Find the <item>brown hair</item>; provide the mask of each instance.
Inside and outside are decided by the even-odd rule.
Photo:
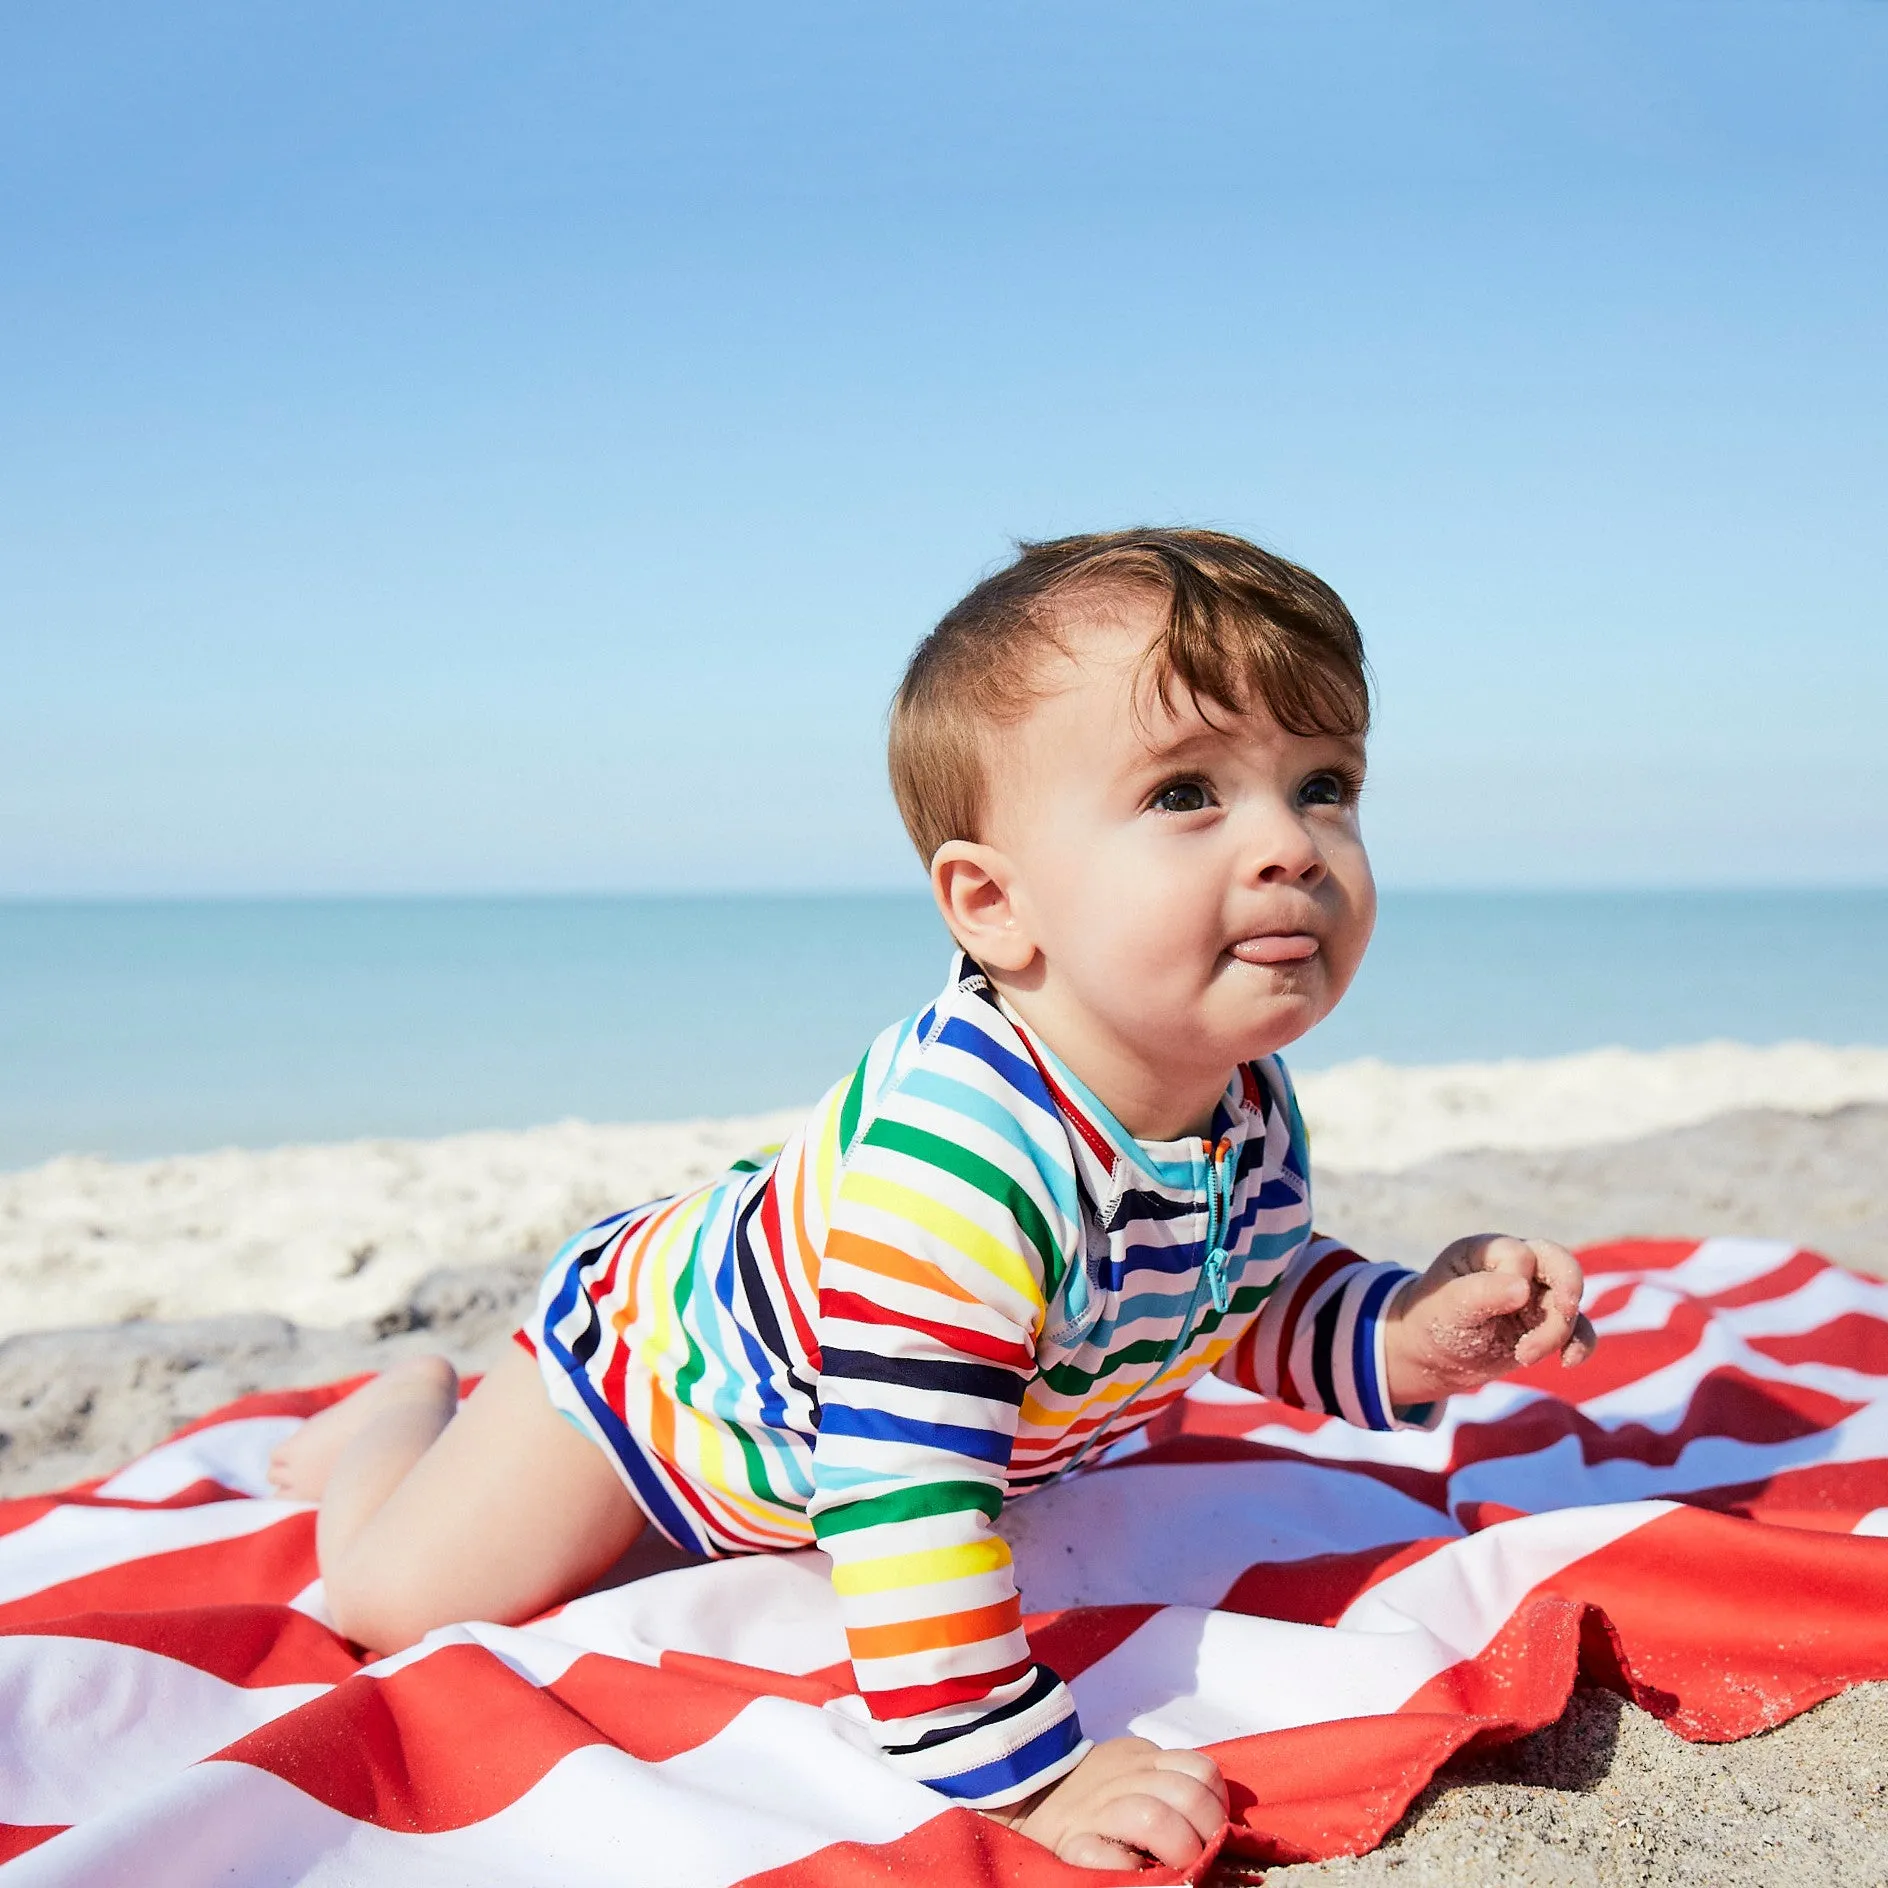
[[[1362,736],[1370,722],[1370,680],[1358,627],[1337,593],[1311,573],[1234,535],[1199,529],[1145,528],[1019,544],[1015,560],[979,584],[942,618],[913,654],[891,708],[888,757],[892,788],[909,834],[926,865],[947,840],[977,838],[984,812],[988,731],[1020,721],[1036,698],[1036,674],[1046,651],[1069,653],[1065,606],[1078,597],[1137,591],[1166,598],[1166,624],[1144,657],[1158,699],[1171,706],[1176,685],[1195,701],[1238,715],[1256,698],[1291,733]]]

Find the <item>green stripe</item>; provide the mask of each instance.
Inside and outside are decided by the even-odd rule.
[[[850,1152],[861,1114],[867,1060],[862,1060],[855,1070],[842,1103],[839,1125],[839,1144],[842,1157]]]
[[[1068,1364],[1045,1366],[1039,1371],[1043,1379],[1059,1396],[1084,1397],[1092,1386],[1111,1377],[1123,1368],[1139,1364],[1156,1364],[1166,1356],[1172,1342],[1172,1336],[1163,1338],[1142,1340],[1105,1353],[1099,1368],[1090,1372]]]
[[[746,1461],[750,1492],[777,1506],[795,1505],[783,1502],[768,1477],[764,1458],[745,1425],[735,1421],[725,1420],[719,1423],[723,1429],[734,1436]]]
[[[945,1171],[966,1182],[1009,1213],[1036,1252],[1043,1276],[1045,1293],[1053,1294],[1066,1267],[1048,1224],[1036,1202],[1010,1174],[987,1159],[929,1131],[882,1116],[875,1120],[865,1135],[865,1143],[898,1151]]]
[[[704,1373],[706,1360],[688,1327],[686,1309],[692,1297],[694,1276],[697,1270],[706,1215],[698,1223],[691,1243],[689,1256],[677,1277],[671,1300],[676,1312],[676,1324],[685,1341],[688,1355],[674,1381],[673,1393],[677,1401],[693,1409],[692,1390]]]
[[[1004,1504],[1001,1491],[986,1483],[966,1481],[946,1481],[915,1485],[859,1500],[841,1508],[824,1511],[814,1519],[814,1531],[819,1539],[863,1528],[921,1518],[979,1510],[994,1521]]]
[[[1093,1385],[1108,1379],[1125,1366],[1157,1362],[1166,1355],[1174,1335],[1163,1338],[1142,1340],[1104,1353],[1097,1368],[1089,1372],[1069,1363],[1042,1367],[1041,1378],[1061,1397],[1084,1397]],[[1276,1282],[1239,1288],[1232,1296],[1224,1316],[1207,1307],[1197,1314],[1188,1353],[1204,1338],[1211,1336],[1224,1321],[1238,1318],[1260,1305],[1277,1287]]]

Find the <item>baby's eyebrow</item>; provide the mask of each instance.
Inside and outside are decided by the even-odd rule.
[[[1207,755],[1224,748],[1234,737],[1231,730],[1204,725],[1187,728],[1164,737],[1144,738],[1141,751],[1136,761],[1137,768],[1179,764]],[[1365,741],[1356,735],[1334,733],[1302,737],[1320,742],[1329,741],[1337,751],[1338,756],[1363,766],[1367,753]]]
[[[1146,730],[1141,731],[1141,764],[1155,765],[1184,760],[1199,754],[1224,748],[1233,737],[1230,728],[1217,726],[1201,718],[1164,733],[1150,735]]]

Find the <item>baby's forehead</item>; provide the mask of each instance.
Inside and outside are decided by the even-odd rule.
[[[985,749],[990,810],[1021,806],[1052,785],[1082,778],[1100,785],[1162,766],[1202,766],[1252,746],[1315,740],[1329,746],[1332,736],[1299,736],[1283,726],[1264,697],[1253,688],[1237,703],[1202,697],[1176,676],[1163,673],[1152,659],[1158,631],[1143,635],[1137,623],[1100,621],[1084,625],[1043,659],[1026,707],[1008,724],[992,729]]]
[[[1270,706],[1259,689],[1248,684],[1234,700],[1203,696],[1163,663],[1164,599],[1103,596],[1088,609],[1054,625],[1031,672],[1029,697],[1015,725],[1050,728],[1073,719],[1106,724],[1121,744],[1162,752],[1179,744],[1235,741],[1254,730],[1278,726]]]

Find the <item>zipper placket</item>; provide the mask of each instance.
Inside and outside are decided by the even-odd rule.
[[[1202,1284],[1207,1286],[1215,1311],[1223,1315],[1231,1302],[1227,1279],[1229,1256],[1220,1242],[1229,1225],[1231,1184],[1221,1168],[1233,1146],[1229,1138],[1223,1138],[1206,1152],[1205,1183],[1207,1207],[1206,1258],[1198,1275],[1178,1332],[1155,1368],[1109,1418],[1104,1418],[1071,1460],[1050,1479],[1053,1484],[1080,1466],[1105,1429],[1127,1414],[1150,1385],[1164,1375],[1175,1358],[1189,1345],[1195,1330]]]

